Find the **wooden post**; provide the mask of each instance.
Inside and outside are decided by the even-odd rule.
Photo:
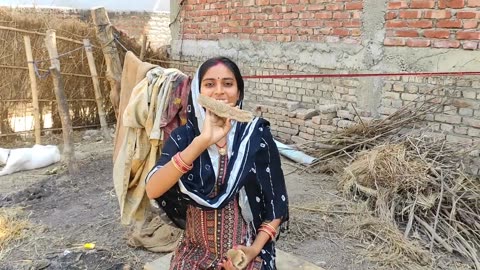
[[[55,30],[48,30],[45,38],[45,42],[51,62],[51,66],[49,69],[53,78],[54,90],[57,102],[59,114],[61,120],[64,145],[63,150],[63,154],[70,174],[74,174],[77,172],[78,168],[75,158],[73,136],[73,130],[69,113],[69,109],[64,90],[63,81],[60,74],[60,63],[58,57],[58,53],[56,45]]]
[[[142,44],[140,53],[139,58],[142,62],[144,60],[147,47],[147,36],[146,34],[142,34]]]
[[[33,56],[31,48],[31,42],[29,36],[24,36],[24,40],[27,60],[32,94],[32,101],[34,117],[35,144],[41,144],[41,121],[39,107],[38,97],[37,84],[33,61]]]
[[[113,27],[110,22],[106,11],[104,7],[96,7],[91,10],[91,14],[95,25],[96,25],[96,35],[103,49],[103,52],[107,68],[106,73],[106,77],[110,84],[110,98],[118,120],[118,112],[120,100],[120,88],[122,68],[113,33]]]
[[[94,88],[95,98],[97,106],[100,123],[104,139],[111,142],[111,137],[109,132],[104,109],[103,108],[103,100],[99,82],[98,77],[95,61],[92,51],[92,47],[90,42],[87,38],[83,40],[84,44],[87,58]]]

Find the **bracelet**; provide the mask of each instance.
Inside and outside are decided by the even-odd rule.
[[[260,226],[265,226],[269,228],[275,232],[276,235],[277,233],[277,229],[270,224],[270,223],[265,222]]]
[[[270,238],[270,239],[272,242],[275,238],[273,234],[269,231],[264,228],[265,227],[261,227],[257,230],[260,231],[262,231],[266,233]]]
[[[187,173],[189,171],[193,168],[193,165],[187,166],[184,161],[181,159],[180,152],[173,156],[171,160],[175,168],[183,174]]]
[[[186,164],[181,157],[180,152],[179,152],[175,155],[179,163],[184,167],[189,170],[191,170],[193,168],[193,164],[189,165]]]
[[[183,174],[185,174],[187,171],[183,169],[179,166],[174,158],[171,159],[172,163],[177,170]]]

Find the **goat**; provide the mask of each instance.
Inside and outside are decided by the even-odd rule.
[[[59,150],[57,146],[53,145],[40,145],[36,144],[31,148],[20,148],[10,149],[0,148],[0,164],[5,164],[5,167],[0,172],[0,176],[12,174],[12,173],[25,170],[30,170],[45,167],[57,162],[61,160],[61,155]]]

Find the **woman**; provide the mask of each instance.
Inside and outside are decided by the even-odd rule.
[[[280,227],[288,220],[288,199],[279,154],[271,134],[268,121],[255,117],[250,123],[241,123],[219,117],[199,105],[197,99],[200,94],[214,98],[233,106],[241,106],[244,94],[244,83],[237,65],[228,58],[221,57],[207,60],[199,68],[192,82],[187,110],[188,116],[187,124],[176,129],[165,143],[159,161],[147,177],[146,191],[149,199],[155,199],[174,223],[185,230],[184,236],[172,259],[170,269],[235,269],[231,261],[224,256],[228,250],[233,248],[242,250],[245,254],[248,265],[246,269],[275,269],[275,240]]]

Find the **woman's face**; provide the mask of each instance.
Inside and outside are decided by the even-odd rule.
[[[207,71],[202,79],[200,89],[200,94],[210,97],[228,104],[231,106],[235,106],[239,98],[239,93],[236,79],[232,71],[223,64],[221,62],[207,70]]]

